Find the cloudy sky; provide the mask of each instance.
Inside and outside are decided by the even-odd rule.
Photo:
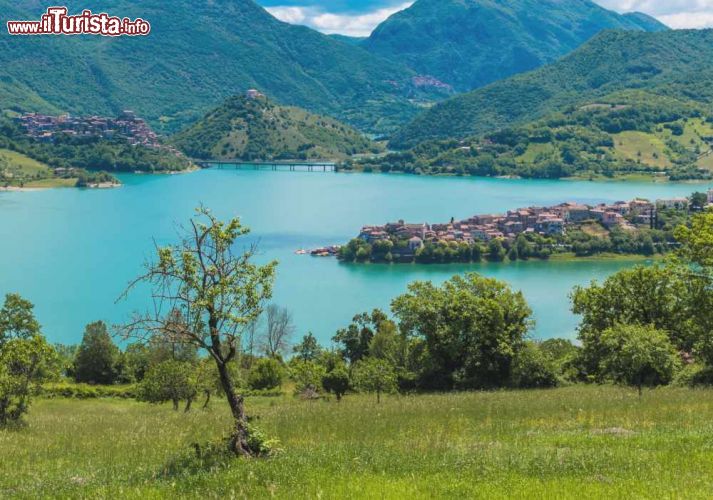
[[[325,33],[336,33],[354,36],[367,36],[382,21],[392,14],[409,6],[414,0],[256,0],[280,19],[290,23],[307,25]],[[713,27],[713,0],[594,0],[605,7],[622,12],[640,11],[656,17],[669,26],[675,28],[700,28]]]

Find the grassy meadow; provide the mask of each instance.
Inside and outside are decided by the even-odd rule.
[[[161,406],[116,399],[91,400],[45,399],[35,401],[24,428],[0,431],[0,498],[84,497],[101,498],[149,498],[178,497],[207,498],[601,498],[709,498],[713,487],[713,390],[669,389],[645,391],[641,400],[634,390],[611,387],[579,387],[540,391],[473,393],[387,397],[379,405],[371,395],[348,396],[342,401],[302,401],[293,397],[248,399],[248,409],[264,432],[280,439],[282,451],[271,459],[235,460],[212,467],[178,459],[190,455],[191,444],[220,437],[230,423],[224,401],[215,400],[209,410],[196,409],[187,414]]]

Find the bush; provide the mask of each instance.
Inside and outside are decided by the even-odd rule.
[[[281,386],[284,374],[283,367],[279,361],[271,358],[264,358],[258,360],[254,365],[249,374],[248,379],[248,387],[255,390],[273,389]]]
[[[319,391],[322,385],[323,378],[325,374],[325,369],[323,366],[311,361],[293,360],[290,364],[290,371],[291,377],[296,383],[295,391],[299,394],[308,390],[315,391]]]
[[[543,353],[538,344],[526,341],[513,360],[511,375],[511,382],[514,387],[519,388],[549,388],[557,386],[558,382],[557,376],[552,361]]]
[[[657,329],[651,326],[627,325],[618,325],[607,330],[602,334],[601,341],[603,353],[599,369],[601,377],[607,378],[615,382],[637,387],[640,394],[643,386],[652,386],[665,385],[671,382],[680,362],[679,356],[670,341],[666,332]]]
[[[47,398],[61,398],[84,399],[107,398],[118,398],[125,399],[136,398],[137,394],[137,389],[136,385],[108,386],[94,385],[60,382],[44,384],[40,390],[40,394]]]
[[[346,393],[350,386],[350,381],[349,376],[345,368],[341,367],[337,367],[323,376],[322,381],[322,386],[327,392],[335,394],[338,401],[340,401],[343,395]]]
[[[677,373],[671,384],[680,387],[697,387],[713,385],[713,367],[710,367],[696,363],[686,365]]]
[[[176,361],[165,361],[151,368],[139,386],[138,399],[153,403],[172,402],[175,410],[177,410],[179,402],[183,400],[187,401],[186,411],[190,410],[190,405],[197,395],[196,369],[191,363]]]

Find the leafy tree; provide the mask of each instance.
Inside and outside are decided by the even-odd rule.
[[[318,392],[322,385],[322,379],[326,372],[324,366],[313,361],[296,358],[290,362],[290,376],[295,381],[296,385],[295,389],[297,394],[302,394],[307,391]]]
[[[678,227],[675,233],[676,239],[683,245],[679,253],[685,261],[713,273],[713,210],[708,210],[691,218],[690,226],[682,226]]]
[[[149,347],[142,343],[133,343],[128,345],[123,355],[122,365],[123,369],[122,378],[127,382],[141,382],[152,365],[151,358],[151,353]]]
[[[656,386],[670,383],[679,363],[679,356],[670,341],[666,333],[651,326],[629,325],[617,325],[603,332],[601,340],[603,354],[600,363],[599,370],[602,377],[611,378],[613,381],[637,387],[640,395],[644,386]]]
[[[647,267],[639,266],[621,271],[610,277],[601,284],[593,283],[587,288],[577,287],[572,294],[573,312],[582,316],[579,328],[579,339],[582,343],[584,362],[589,373],[595,373],[603,355],[601,337],[605,331],[619,324],[649,326],[667,332],[671,341],[678,349],[690,352],[698,339],[707,332],[712,320],[713,310],[708,309],[692,310],[692,304],[710,302],[713,298],[710,290],[706,291],[702,283],[694,277],[687,276],[676,266],[657,266]]]
[[[507,383],[513,358],[521,346],[525,335],[529,328],[531,311],[521,293],[512,291],[506,284],[471,273],[464,276],[455,276],[439,287],[430,282],[416,282],[409,285],[407,293],[392,301],[392,309],[404,333],[424,341],[428,360],[428,372],[422,374],[423,382],[441,389],[498,387]]]
[[[343,366],[340,366],[326,373],[322,378],[321,382],[323,387],[327,392],[332,393],[336,396],[337,401],[340,401],[344,394],[348,391],[350,384],[349,374]]]
[[[74,367],[75,378],[77,382],[95,384],[112,384],[116,382],[118,375],[117,364],[119,360],[120,352],[118,348],[112,341],[104,322],[100,321],[87,325],[83,338],[76,355]]]
[[[3,307],[0,311],[0,427],[19,421],[28,410],[32,395],[37,387],[47,376],[52,364],[56,363],[54,351],[41,334],[40,327],[33,314],[33,305],[28,301],[15,294],[8,294],[5,299]]]
[[[691,195],[689,200],[691,209],[696,210],[702,210],[706,206],[708,202],[708,198],[706,193],[700,192],[696,192]]]
[[[343,358],[353,364],[369,355],[369,345],[382,323],[388,319],[385,313],[378,309],[374,309],[371,314],[367,313],[358,314],[353,319],[351,324],[345,329],[339,330],[333,338],[334,343],[341,345],[340,350]]]
[[[17,294],[7,294],[2,309],[0,309],[0,346],[5,339],[13,338],[28,339],[37,335],[40,333],[40,326],[33,314],[34,305]]]
[[[500,262],[504,260],[507,253],[500,239],[494,239],[489,242],[488,247],[488,259],[494,262]]]
[[[261,358],[253,366],[248,377],[248,384],[251,389],[262,390],[273,389],[279,387],[282,383],[284,372],[283,368],[280,362],[273,358]]]
[[[319,358],[319,356],[322,350],[317,340],[313,334],[310,332],[306,335],[305,335],[300,343],[294,346],[293,351],[298,358],[304,361],[314,361]]]
[[[377,397],[377,403],[379,403],[381,398],[381,393],[394,393],[397,389],[397,377],[394,368],[386,361],[373,358],[369,358],[358,361],[354,370],[354,382],[356,387],[363,392],[376,393]]]
[[[172,402],[174,410],[178,410],[180,401],[186,401],[185,412],[189,411],[198,391],[195,368],[192,363],[171,360],[160,363],[150,368],[139,387],[139,400],[155,403]]]
[[[57,364],[56,370],[60,376],[74,378],[74,363],[78,349],[77,345],[54,344],[53,349],[55,353],[56,364]]]
[[[136,316],[123,330],[123,336],[145,338],[162,337],[173,341],[192,345],[207,352],[215,362],[223,390],[232,414],[234,427],[229,447],[238,455],[251,456],[260,453],[251,447],[249,440],[250,435],[244,405],[244,396],[237,391],[229,365],[235,360],[241,345],[241,335],[245,328],[260,318],[265,302],[271,298],[276,262],[259,267],[251,261],[257,249],[253,246],[241,253],[234,253],[236,239],[249,233],[237,218],[223,223],[205,208],[198,208],[196,217],[190,221],[190,227],[179,244],[157,249],[158,262],[149,263],[146,272],[132,283],[126,293],[140,283],[152,285],[154,301],[159,304],[158,313],[152,312]],[[181,322],[160,313],[161,311],[180,311]]]

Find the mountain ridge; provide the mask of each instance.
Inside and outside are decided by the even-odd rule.
[[[622,15],[604,8],[589,0],[506,0],[417,0],[412,6],[393,15],[379,25],[362,45],[372,53],[396,61],[403,62],[419,73],[432,76],[451,85],[458,91],[468,91],[512,75],[537,68],[570,52],[604,29],[641,30],[654,30],[667,29],[664,25],[644,14]]]
[[[155,129],[166,132],[174,131],[199,118],[223,99],[251,88],[257,88],[277,98],[282,102],[339,118],[363,129],[380,131],[391,130],[417,114],[420,99],[429,102],[432,90],[411,85],[415,72],[403,65],[385,61],[356,46],[301,26],[295,26],[279,21],[251,0],[214,0],[206,2],[148,0],[139,3],[129,0],[69,0],[66,4],[71,14],[89,9],[123,17],[141,17],[151,22],[152,30],[148,37],[48,36],[31,37],[0,35],[0,109],[109,115],[128,107],[147,118]],[[46,6],[35,1],[19,4],[10,0],[0,0],[0,8],[11,20],[38,20]],[[441,89],[433,89],[436,96],[442,95]]]
[[[463,138],[534,120],[565,107],[619,90],[642,88],[654,93],[696,99],[706,102],[713,102],[713,92],[705,83],[712,73],[713,55],[713,30],[676,30],[653,33],[605,31],[575,51],[556,62],[534,71],[514,76],[468,93],[462,94],[433,106],[392,136],[391,146],[398,148],[411,147],[421,141],[432,139]]]

